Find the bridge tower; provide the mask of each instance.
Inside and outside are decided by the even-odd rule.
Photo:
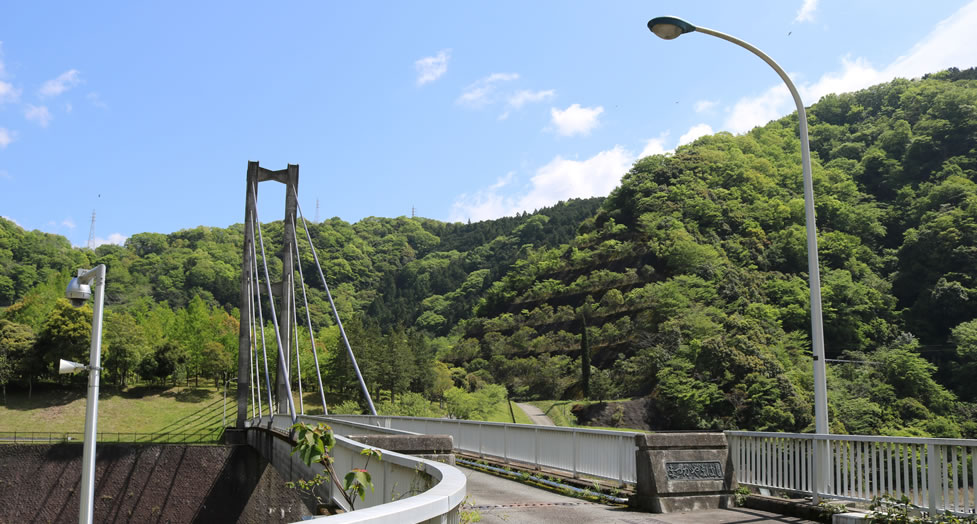
[[[299,174],[299,165],[289,164],[285,170],[273,171],[260,167],[258,161],[248,161],[247,178],[244,241],[242,262],[239,343],[237,411],[236,427],[243,428],[247,419],[248,396],[251,383],[251,365],[249,349],[252,344],[250,326],[246,320],[253,317],[254,304],[250,296],[251,286],[257,284],[251,279],[254,247],[252,240],[254,234],[253,225],[256,215],[256,200],[259,182],[275,181],[286,185],[286,195],[282,254],[283,272],[281,284],[276,286],[282,304],[278,311],[283,355],[289,355],[292,332],[294,277],[295,264],[294,255],[294,246]],[[289,391],[286,382],[285,370],[279,366],[276,378],[276,413],[287,413]]]

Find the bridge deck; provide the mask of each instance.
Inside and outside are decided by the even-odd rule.
[[[463,467],[464,474],[468,477],[469,497],[463,510],[478,510],[482,523],[561,523],[572,522],[576,524],[595,522],[605,523],[690,524],[706,522],[713,524],[725,524],[748,523],[753,524],[776,523],[814,524],[810,521],[750,509],[714,510],[690,513],[656,514],[632,511],[627,508],[599,504],[531,487],[521,483],[469,469]]]

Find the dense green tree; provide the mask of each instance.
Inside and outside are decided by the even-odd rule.
[[[103,330],[104,358],[105,366],[112,381],[122,386],[127,386],[129,378],[148,351],[148,343],[141,327],[133,316],[124,312],[113,312],[105,316],[105,326]]]
[[[7,384],[25,372],[29,362],[30,352],[34,344],[34,334],[30,327],[22,324],[18,324],[4,319],[0,319],[0,386],[3,396],[3,403],[6,404],[6,388]]]
[[[34,353],[34,361],[31,366],[31,373],[35,376],[54,373],[57,369],[59,359],[69,360],[88,364],[91,347],[91,328],[92,308],[88,303],[80,308],[73,307],[67,299],[60,298],[49,315],[37,337]]]

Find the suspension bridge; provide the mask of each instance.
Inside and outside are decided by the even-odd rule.
[[[822,499],[865,502],[882,495],[905,496],[925,511],[973,515],[977,509],[977,441],[969,440],[727,431],[705,436],[689,434],[667,439],[638,433],[457,420],[378,416],[331,293],[298,198],[299,166],[273,171],[248,162],[242,266],[236,430],[245,441],[260,451],[287,478],[307,478],[317,473],[290,456],[292,425],[299,421],[329,423],[339,437],[334,453],[338,470],[356,467],[363,444],[346,436],[381,435],[415,438],[427,435],[451,435],[451,448],[463,461],[481,459],[505,469],[521,468],[526,476],[545,482],[549,478],[565,479],[559,485],[568,490],[582,481],[612,486],[631,494],[631,500],[611,496],[613,502],[659,511],[680,508],[728,507],[734,485],[742,485],[810,497],[815,503]],[[346,522],[457,522],[467,491],[466,478],[456,467],[387,450],[374,478],[377,486],[360,509],[331,519]],[[303,250],[309,249],[320,288],[324,290],[343,344],[370,415],[330,415],[326,402],[312,320],[309,311],[306,277],[301,263]],[[277,282],[269,272],[269,256],[258,211],[259,186],[264,181],[286,185],[283,244],[279,251],[283,270]],[[305,416],[299,335],[302,322],[308,333],[323,416]],[[569,509],[570,501],[480,505],[475,507],[513,511],[544,507]],[[707,519],[719,522],[762,521],[763,515],[714,514]],[[686,522],[659,514],[656,520],[643,520],[628,512],[628,522]],[[269,318],[274,336],[274,350],[270,352],[265,326]],[[340,508],[345,503],[332,492],[327,494]],[[299,395],[298,408],[293,399],[293,376]],[[273,378],[269,358],[277,360]],[[617,517],[604,515],[599,519],[613,521]]]

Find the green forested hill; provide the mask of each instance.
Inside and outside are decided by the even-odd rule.
[[[805,430],[813,421],[804,209],[796,116],[789,116],[739,136],[722,133],[705,137],[670,154],[640,159],[608,198],[570,201],[535,213],[470,224],[450,224],[421,218],[370,218],[351,224],[336,218],[311,226],[311,233],[355,346],[362,348],[364,372],[377,389],[441,396],[452,383],[462,391],[497,382],[523,398],[650,396],[649,424],[659,428],[703,427]],[[828,358],[847,361],[829,365],[829,399],[834,431],[977,436],[977,339],[977,71],[948,70],[916,80],[897,80],[854,93],[827,96],[809,109]],[[214,375],[201,348],[222,349],[233,363],[242,227],[193,229],[170,234],[134,234],[125,245],[73,250],[64,238],[24,230],[0,218],[0,307],[7,306],[0,328],[0,380],[13,381],[44,374],[42,362],[20,367],[2,362],[21,362],[15,346],[62,344],[52,320],[68,313],[55,303],[68,270],[101,262],[109,266],[109,311],[136,334],[109,344],[108,355],[128,363],[113,373],[154,379]],[[321,341],[336,345],[324,294],[315,289],[309,305]],[[338,394],[354,391],[342,353],[328,352],[329,388]],[[278,243],[283,228],[280,222],[263,225],[268,245]],[[207,336],[192,338],[189,325],[214,325]],[[302,253],[305,275],[315,275],[311,253]],[[280,275],[281,262],[270,259],[270,271]]]

